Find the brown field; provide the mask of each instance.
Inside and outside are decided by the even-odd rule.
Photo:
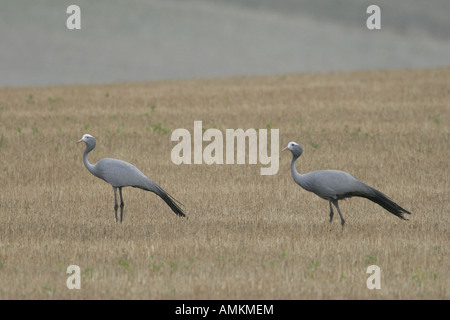
[[[41,88],[0,88],[0,299],[449,299],[449,164],[450,68],[429,70],[383,71],[196,80],[104,85],[81,85]],[[170,140],[170,131],[184,127],[192,133],[194,120],[202,120],[204,128],[279,128],[281,149],[290,141],[298,141],[305,151],[296,164],[300,173],[320,169],[338,169],[346,171],[383,192],[412,213],[409,221],[402,221],[366,199],[355,198],[339,203],[347,223],[342,233],[337,213],[330,228],[328,203],[294,184],[290,172],[291,153],[280,153],[280,169],[275,176],[260,176],[261,165],[174,165],[171,160],[171,150],[177,143]],[[75,143],[85,132],[97,137],[97,148],[88,156],[92,164],[104,157],[119,158],[132,163],[184,204],[189,219],[178,218],[155,194],[132,188],[124,188],[125,213],[123,225],[114,221],[112,186],[90,174],[83,165],[82,156],[85,146]],[[71,263],[81,267],[81,290],[70,290],[66,288],[67,268]],[[381,290],[368,290],[366,268],[373,263],[381,268]]]

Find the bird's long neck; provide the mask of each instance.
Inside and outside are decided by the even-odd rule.
[[[304,188],[305,188],[302,177],[302,174],[298,173],[298,172],[295,165],[296,161],[298,157],[293,156],[292,158],[291,165],[291,173],[293,178],[295,182]]]
[[[95,172],[95,165],[92,165],[88,160],[88,154],[93,148],[87,145],[83,155],[83,161],[86,167],[92,174],[96,175]]]

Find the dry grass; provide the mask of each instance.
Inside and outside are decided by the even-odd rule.
[[[281,76],[106,85],[0,89],[0,184],[0,299],[393,299],[449,299],[449,162],[450,68],[434,70],[291,75]],[[341,232],[338,216],[329,229],[327,202],[295,185],[289,172],[290,154],[280,153],[280,170],[276,176],[259,175],[260,165],[174,165],[169,158],[174,145],[165,129],[186,128],[192,132],[194,120],[203,120],[203,127],[232,128],[280,128],[280,148],[290,141],[297,141],[305,148],[297,166],[300,172],[331,168],[345,170],[385,193],[412,213],[409,221],[402,221],[368,200],[356,198],[341,203],[341,208],[347,222],[345,230]],[[112,187],[88,173],[82,162],[83,146],[75,144],[84,132],[97,136],[97,147],[89,156],[93,163],[103,157],[115,157],[131,162],[185,204],[189,219],[179,218],[154,194],[131,188],[124,189],[125,207],[124,224],[114,223]],[[68,290],[66,268],[71,264],[80,265],[82,272],[81,290]],[[366,269],[371,263],[381,267],[381,290],[368,290]]]

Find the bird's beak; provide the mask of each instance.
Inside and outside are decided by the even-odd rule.
[[[76,142],[78,143],[83,142],[83,139],[81,139]]]
[[[284,151],[289,150],[289,147],[288,146],[283,149],[281,150]]]

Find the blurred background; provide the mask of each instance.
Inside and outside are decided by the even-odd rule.
[[[450,66],[450,1],[444,0],[217,0],[0,0],[0,87],[105,83],[192,78],[240,76],[381,69],[420,68]],[[77,4],[81,10],[81,30],[66,29],[67,6]],[[381,30],[367,30],[367,6],[375,4],[381,7]]]

